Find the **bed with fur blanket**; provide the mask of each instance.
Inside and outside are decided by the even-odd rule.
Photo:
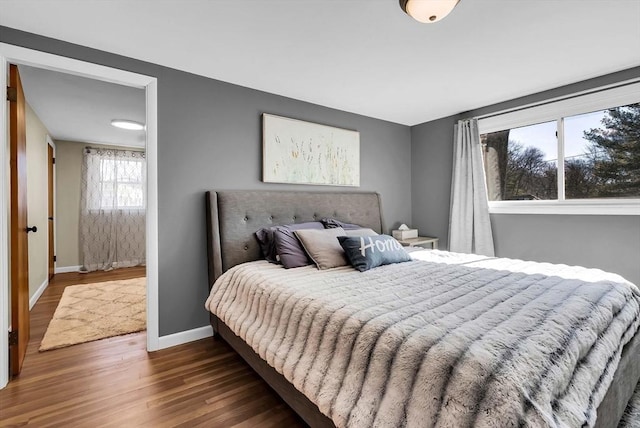
[[[267,262],[255,234],[259,229],[318,221],[326,217],[384,233],[381,197],[376,192],[328,191],[227,190],[206,192],[207,244],[210,296],[207,301],[214,335],[228,343],[311,427],[426,426],[531,426],[616,428],[640,378],[639,293],[637,287],[616,276],[598,270],[422,250],[413,255],[417,260],[374,268],[363,273],[346,266],[322,271],[310,266],[287,270]]]
[[[415,260],[359,272],[349,266],[322,271],[312,266],[288,270],[261,260],[232,267],[215,282],[205,306],[261,357],[306,396],[339,427],[464,426],[594,426],[597,408],[610,385],[624,346],[635,335],[640,324],[640,291],[619,276],[592,269],[434,251],[412,252]]]

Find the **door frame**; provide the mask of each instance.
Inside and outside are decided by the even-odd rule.
[[[157,141],[157,78],[109,67],[3,43],[0,43],[0,93],[2,97],[0,104],[0,163],[8,166],[9,159],[7,135],[8,124],[6,95],[8,64],[27,65],[137,88],[144,89],[146,98],[146,144],[147,178],[146,247],[147,293],[147,352],[159,349],[158,255]],[[8,372],[9,357],[8,352],[9,309],[9,279],[8,268],[0,276],[0,389],[5,387],[9,381]],[[8,233],[8,208],[10,185],[8,174],[4,173],[0,175],[0,265],[9,266],[10,244]]]
[[[56,145],[47,133],[46,138],[47,146],[52,148],[53,165],[51,194],[47,193],[47,211],[49,206],[49,200],[52,200],[53,209],[53,217],[54,219],[51,226],[53,229],[52,242],[49,242],[49,219],[47,222],[47,274],[48,282],[50,281],[49,274],[50,263],[49,254],[50,248],[53,247],[53,254],[54,258],[53,267],[53,271],[55,276],[55,269],[57,264],[56,260],[56,236],[57,232],[56,223],[57,219],[56,210],[57,206],[56,199],[56,167],[55,163],[56,151]],[[49,159],[47,153],[47,169],[49,166]],[[47,175],[49,180],[49,175],[47,170]],[[47,184],[49,189],[49,181]]]

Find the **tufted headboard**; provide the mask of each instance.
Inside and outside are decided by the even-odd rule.
[[[278,225],[316,221],[324,217],[332,217],[344,222],[355,223],[372,229],[380,233],[384,231],[380,194],[373,192],[328,192],[230,190],[232,191],[206,191],[207,243],[210,287],[223,272],[238,264],[261,259],[262,255],[254,233],[260,228]]]

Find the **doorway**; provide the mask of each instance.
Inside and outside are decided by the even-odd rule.
[[[29,224],[35,232],[29,234],[29,287],[30,313],[40,313],[38,295],[56,309],[44,330],[31,330],[28,354],[32,356],[35,349],[46,351],[110,337],[145,330],[145,276],[143,268],[135,281],[122,281],[118,271],[128,267],[145,266],[145,234],[146,206],[144,199],[146,178],[145,133],[143,126],[136,130],[115,128],[111,123],[114,118],[133,120],[141,124],[145,121],[145,90],[20,64],[17,68],[24,92],[25,106],[28,212]],[[56,210],[54,216],[52,198],[46,199],[53,194],[52,180],[45,176],[46,170],[52,178],[54,144],[50,136],[55,137],[56,157]],[[54,225],[58,232],[55,248],[55,270],[47,272],[47,257],[51,268],[52,242],[46,231],[51,232]],[[53,292],[48,286],[55,284],[60,288],[60,281],[48,281],[53,273],[68,277],[62,294]],[[81,270],[85,273],[98,272],[102,275],[86,275],[82,278],[68,274]],[[49,241],[49,254],[45,251]]]
[[[24,64],[67,73],[144,89],[146,98],[146,117],[147,199],[146,248],[147,270],[147,351],[158,350],[158,308],[157,223],[157,80],[150,77],[40,52],[11,45],[0,43],[0,86],[7,88],[7,74],[8,64]],[[0,233],[2,245],[0,247],[0,259],[3,265],[8,266],[10,252],[8,230],[8,179],[4,174],[0,179]],[[8,343],[9,322],[8,317],[9,274],[4,269],[0,278],[0,304],[3,315],[0,319],[0,343]],[[8,159],[7,122],[7,103],[0,103],[0,161],[6,164]],[[8,348],[0,345],[0,389],[8,383]]]

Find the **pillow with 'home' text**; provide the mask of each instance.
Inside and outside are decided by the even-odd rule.
[[[354,268],[362,272],[378,266],[396,263],[407,262],[412,260],[401,244],[394,238],[388,235],[378,235],[376,236],[340,236],[338,239],[349,261]]]

